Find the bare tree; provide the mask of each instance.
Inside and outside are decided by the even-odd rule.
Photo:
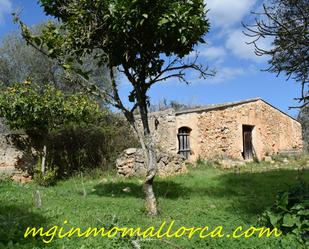
[[[309,0],[272,0],[263,5],[263,11],[259,13],[257,12],[252,12],[252,14],[256,16],[254,25],[243,24],[245,28],[244,34],[254,39],[247,44],[253,44],[255,47],[255,53],[259,56],[270,56],[268,63],[271,65],[265,71],[279,74],[284,72],[288,79],[292,78],[301,84],[301,96],[295,99],[299,101],[300,105],[292,108],[301,108],[307,106],[309,103],[309,98],[308,87],[309,81],[308,77],[309,73]],[[272,38],[272,45],[270,49],[263,48],[259,45],[259,41],[265,38]]]

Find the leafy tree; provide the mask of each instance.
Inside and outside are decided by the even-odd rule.
[[[244,25],[246,28],[245,34],[255,39],[249,43],[254,44],[256,54],[259,56],[271,56],[268,62],[270,66],[267,71],[279,74],[283,71],[289,79],[291,77],[300,83],[302,87],[301,96],[297,99],[302,103],[300,107],[305,106],[309,104],[309,91],[308,93],[309,82],[309,0],[272,0],[263,5],[263,11],[260,13],[253,13],[256,17],[255,25]],[[272,46],[270,49],[261,48],[258,44],[259,40],[266,37],[273,39]]]
[[[19,82],[23,82],[31,77],[33,81],[39,84],[47,83],[51,84],[60,89],[70,92],[78,91],[80,88],[76,81],[79,78],[74,75],[70,77],[67,76],[65,70],[58,64],[57,60],[51,58],[43,54],[28,44],[18,32],[12,32],[2,38],[0,49],[0,83],[7,86]],[[98,67],[92,56],[85,56],[83,59],[84,63],[83,66],[84,70],[92,70],[90,77],[92,81],[104,88],[108,89],[108,80],[106,80],[107,71],[104,65]],[[30,30],[36,34],[40,34],[47,24],[43,23],[35,26]]]
[[[41,5],[44,9],[45,13],[59,19],[62,23],[58,27],[50,23],[44,30],[41,36],[34,36],[17,16],[16,21],[20,23],[23,35],[29,43],[50,57],[58,60],[59,64],[69,72],[78,72],[86,90],[108,101],[122,112],[138,135],[147,160],[147,174],[144,184],[148,214],[153,215],[158,214],[155,195],[153,189],[153,181],[157,171],[155,147],[148,121],[148,111],[149,101],[148,90],[155,84],[171,78],[176,78],[187,83],[185,75],[185,70],[193,69],[199,72],[201,77],[206,77],[208,73],[207,69],[197,63],[197,57],[185,60],[184,56],[190,53],[199,42],[204,42],[202,38],[208,31],[209,25],[203,0],[159,0],[155,1],[147,0],[72,0],[68,1],[50,0],[40,0]],[[93,52],[97,50],[98,65],[106,63],[109,70],[112,91],[109,93],[99,88],[89,80],[88,74],[81,69],[82,61],[78,61],[79,65],[70,62],[77,58]],[[119,95],[117,80],[115,76],[115,71],[121,72],[127,77],[133,88],[127,99],[132,103],[130,108],[126,107]],[[142,131],[138,128],[138,124],[133,112],[137,108],[141,117]]]
[[[66,95],[61,91],[49,85],[42,89],[39,85],[27,81],[22,84],[16,84],[12,86],[1,89],[0,98],[0,117],[4,117],[7,123],[11,129],[19,130],[23,130],[33,139],[35,148],[41,151],[42,161],[42,172],[44,176],[45,170],[46,146],[47,138],[52,131],[63,126],[64,124],[75,123],[89,123],[91,124],[98,120],[102,112],[101,111],[98,104],[84,94],[80,93],[70,95]]]

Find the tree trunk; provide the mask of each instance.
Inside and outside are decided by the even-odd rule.
[[[42,159],[41,166],[41,170],[42,176],[44,176],[46,171],[46,160],[47,148],[45,144],[43,147]]]
[[[146,204],[147,210],[149,215],[154,215],[152,216],[158,215],[156,198],[153,189],[153,181],[155,176],[157,172],[157,164],[155,147],[152,141],[152,139],[150,135],[149,136],[146,140],[146,148],[148,156],[147,167],[147,173],[145,181],[143,186],[146,200]]]
[[[144,190],[146,202],[146,207],[149,215],[153,216],[158,215],[156,198],[153,189],[153,184],[154,178],[157,172],[157,165],[156,150],[155,146],[149,126],[148,117],[147,107],[146,102],[140,103],[139,108],[144,131],[144,135],[142,139],[144,143],[144,151],[146,156],[147,168],[147,172],[146,177],[143,188]]]
[[[143,188],[145,195],[146,207],[148,214],[153,216],[158,215],[156,198],[153,189],[153,181],[157,171],[156,149],[150,132],[148,120],[147,113],[141,112],[141,116],[143,128],[144,132],[142,133],[138,128],[135,121],[135,118],[130,115],[125,113],[127,119],[133,128],[137,135],[140,141],[141,146],[144,152],[145,159],[147,170],[146,178],[144,183]]]
[[[154,215],[152,216],[158,215],[156,198],[153,189],[153,181],[155,176],[157,172],[157,168],[156,151],[149,127],[148,116],[147,101],[147,97],[146,92],[148,88],[145,85],[145,76],[140,78],[139,82],[136,82],[135,80],[125,68],[126,74],[133,86],[135,91],[137,103],[140,112],[143,128],[143,135],[136,125],[133,110],[130,112],[126,110],[123,105],[118,93],[117,85],[114,77],[113,68],[111,63],[109,63],[109,68],[112,86],[114,97],[113,97],[117,104],[117,107],[122,110],[126,118],[132,126],[139,138],[145,156],[145,160],[147,168],[147,172],[146,177],[143,188],[145,193],[146,207],[149,215]],[[109,61],[111,61],[111,57],[109,54]],[[145,65],[149,65],[146,62]]]

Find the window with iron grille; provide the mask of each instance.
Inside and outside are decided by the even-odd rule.
[[[188,159],[191,153],[190,144],[190,135],[191,129],[187,127],[180,127],[178,131],[178,137],[179,147],[178,154],[182,155],[183,156],[187,159]]]

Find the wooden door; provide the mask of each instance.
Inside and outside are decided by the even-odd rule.
[[[187,159],[188,159],[191,153],[190,144],[190,129],[186,127],[181,127],[178,132],[178,136],[179,148],[178,153],[183,156]]]
[[[253,157],[253,149],[252,138],[252,134],[253,126],[249,126],[245,125],[243,127],[243,153],[244,159],[252,159]]]

